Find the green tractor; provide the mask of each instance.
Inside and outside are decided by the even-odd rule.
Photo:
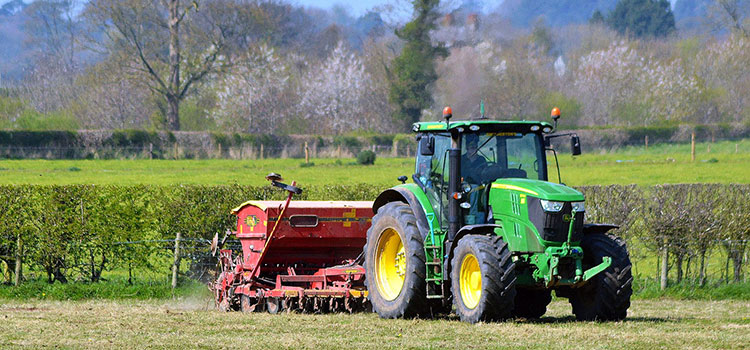
[[[446,122],[423,122],[414,124],[418,145],[413,183],[406,183],[406,175],[398,178],[403,183],[381,193],[373,204],[374,215],[364,251],[367,289],[374,310],[383,318],[408,318],[449,311],[453,307],[462,321],[471,322],[500,320],[514,317],[537,318],[542,316],[551,300],[551,291],[555,290],[557,296],[568,298],[577,320],[620,320],[625,319],[632,292],[631,264],[624,241],[608,232],[618,226],[603,224],[584,224],[585,205],[583,193],[564,185],[548,181],[547,150],[558,157],[549,140],[558,137],[570,137],[573,155],[580,154],[579,137],[574,134],[553,134],[559,117],[559,109],[553,109],[554,124],[536,121],[493,121],[484,119],[451,122],[452,111],[447,106],[443,112]]]

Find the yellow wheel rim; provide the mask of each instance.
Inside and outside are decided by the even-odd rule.
[[[465,306],[470,309],[474,309],[479,303],[481,296],[482,281],[480,267],[477,258],[472,254],[467,254],[462,261],[460,271],[459,282],[461,298]]]
[[[398,232],[392,228],[388,228],[382,233],[378,242],[375,262],[376,280],[377,286],[380,293],[386,300],[390,301],[396,299],[400,293],[404,284],[406,268],[406,260],[404,247]]]

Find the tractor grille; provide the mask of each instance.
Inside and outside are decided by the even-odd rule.
[[[528,208],[529,218],[540,234],[542,239],[547,241],[562,242],[566,241],[569,227],[569,222],[564,219],[571,216],[572,206],[570,202],[565,202],[563,208],[560,212],[554,213],[546,212],[542,209],[539,198],[533,197],[528,197]],[[583,212],[578,212],[575,217],[574,229],[572,234],[571,241],[580,241],[582,237],[584,214]]]

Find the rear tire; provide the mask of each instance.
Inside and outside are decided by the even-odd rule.
[[[603,257],[608,256],[612,258],[612,264],[607,269],[595,276],[585,285],[579,288],[571,289],[569,301],[578,320],[594,321],[592,320],[609,321],[623,320],[626,316],[630,303],[630,298],[632,294],[632,283],[631,264],[625,242],[620,238],[607,234],[593,234],[582,237],[581,246],[584,251],[583,267],[587,269],[602,262]]]
[[[257,304],[257,300],[254,298],[252,298],[245,294],[241,294],[240,297],[240,310],[243,312],[252,312],[256,311]]]
[[[546,313],[546,308],[551,301],[551,290],[545,289],[525,289],[517,288],[515,300],[515,308],[512,316],[530,319],[534,319],[539,318]]]
[[[470,235],[461,239],[456,248],[452,262],[451,283],[454,304],[456,312],[462,321],[472,323],[505,319],[511,317],[514,306],[514,301],[516,294],[515,286],[516,276],[510,250],[502,238],[476,235]]]
[[[365,260],[366,278],[365,282],[368,290],[368,297],[374,311],[384,318],[410,318],[425,313],[427,306],[426,298],[425,263],[425,254],[421,235],[416,224],[416,219],[411,209],[407,204],[400,202],[391,202],[380,208],[372,220],[372,225],[367,234],[367,243],[365,247]]]

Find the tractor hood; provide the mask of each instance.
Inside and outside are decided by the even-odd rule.
[[[502,189],[514,191],[546,200],[561,201],[583,201],[584,197],[582,193],[572,188],[559,184],[538,180],[514,178],[499,179],[492,183],[492,189]]]

